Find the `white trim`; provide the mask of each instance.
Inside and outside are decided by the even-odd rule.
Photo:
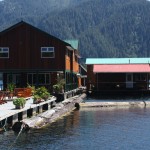
[[[8,55],[8,57],[1,57],[0,55],[0,58],[9,58],[9,51],[9,47],[0,47],[1,51],[0,49],[0,53],[7,53]],[[4,49],[7,49],[8,51],[4,51]]]
[[[54,47],[41,47],[41,58],[51,58],[55,58],[55,52]],[[51,57],[43,57],[42,54],[43,53],[53,53],[53,56]],[[45,49],[45,50],[44,51],[44,49]]]
[[[126,88],[133,88],[133,73],[126,73]],[[130,80],[128,80],[128,78],[130,75]]]

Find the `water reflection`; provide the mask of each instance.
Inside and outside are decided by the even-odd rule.
[[[150,133],[149,135],[150,127],[150,108],[138,107],[115,108],[111,107],[112,108],[83,108],[78,111],[74,111],[66,116],[63,117],[57,121],[49,125],[44,128],[37,130],[32,130],[27,133],[21,134],[17,141],[12,148],[14,150],[28,149],[33,150],[84,150],[90,149],[91,150],[133,150],[149,149],[150,145]],[[14,141],[17,136],[11,130],[0,135],[0,149],[4,150],[9,148],[9,147]]]

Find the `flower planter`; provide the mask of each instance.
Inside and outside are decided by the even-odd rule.
[[[41,100],[35,100],[34,99],[33,104],[38,104],[42,102]]]
[[[16,110],[17,109],[21,109],[25,107],[26,106],[19,105],[15,105]]]
[[[56,102],[62,102],[64,99],[64,93],[56,93],[52,94],[56,97]]]
[[[13,100],[13,104],[14,104],[16,109],[21,109],[25,107],[26,99],[22,98],[17,98]]]

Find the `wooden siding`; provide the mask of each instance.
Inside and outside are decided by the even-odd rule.
[[[147,76],[149,75],[146,73],[141,73],[143,74],[139,73],[133,74],[133,88],[127,88],[126,85],[126,73],[96,73],[95,75],[94,73],[95,82],[94,80],[90,83],[92,87],[94,87],[95,90],[98,91],[111,90],[109,91],[120,90],[149,90],[149,85]],[[141,80],[142,79],[138,79],[138,76],[142,76],[140,75],[145,76],[145,79]]]
[[[8,31],[1,34],[0,37],[0,47],[9,47],[9,59],[0,58],[0,68],[5,70],[6,69],[31,69],[46,70],[50,69],[51,70],[61,70],[65,69],[65,53],[66,45],[61,42],[52,36],[49,35],[44,32],[42,32],[31,26],[25,23],[18,26]],[[41,58],[41,47],[54,47],[55,49],[55,58]]]
[[[93,65],[88,65],[87,68],[87,88],[88,90],[99,91],[135,91],[142,91],[140,90],[148,91],[149,89],[150,84],[149,83],[150,76],[149,73],[131,73],[133,76],[133,81],[130,82],[133,84],[132,87],[127,87],[127,83],[126,78],[127,73],[93,73]]]
[[[81,79],[82,78],[78,78],[78,87],[82,86]]]
[[[94,83],[94,87],[98,90],[114,90],[120,88],[124,88],[125,90],[126,86],[125,87],[126,79],[126,74],[122,73],[113,74],[109,73],[110,74],[104,73],[97,73],[99,74],[95,74],[96,82]]]
[[[67,70],[71,70],[71,62],[70,57],[66,55],[65,58],[66,56],[66,65],[65,69]]]
[[[79,66],[77,58],[75,60],[75,50],[71,49],[70,51],[68,48],[69,54],[68,56],[66,53],[67,48],[71,47],[71,45],[38,29],[24,22],[21,22],[11,27],[4,31],[0,32],[0,47],[8,47],[9,49],[9,58],[0,58],[0,69],[3,74],[4,86],[6,89],[8,80],[7,79],[7,75],[10,74],[14,75],[15,74],[19,74],[20,80],[18,83],[17,87],[25,87],[28,81],[27,79],[28,77],[28,73],[35,74],[37,75],[36,80],[33,84],[37,85],[35,86],[40,86],[39,82],[38,81],[38,74],[41,73],[50,73],[50,77],[51,81],[50,85],[46,84],[45,86],[49,88],[52,92],[52,85],[56,84],[57,74],[61,72],[62,74],[66,72],[66,71],[70,72],[70,78],[71,78],[68,83],[69,87],[76,88],[78,84],[77,77],[77,73],[79,73]],[[55,54],[55,58],[41,58],[41,47],[54,47]]]
[[[87,89],[90,90],[91,89],[91,85],[94,84],[95,84],[96,80],[95,82],[96,79],[95,76],[93,72],[93,65],[88,65],[87,68]]]
[[[65,51],[69,51],[65,53],[67,53],[65,57],[66,59],[66,68],[65,66],[66,70],[71,71],[75,73],[79,73],[79,67],[78,58],[74,58],[76,57],[74,53],[74,51],[67,50]]]
[[[73,72],[74,72],[78,73],[79,71],[79,66],[78,62],[74,60],[73,63]]]

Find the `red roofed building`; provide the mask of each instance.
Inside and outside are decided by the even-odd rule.
[[[89,91],[102,92],[130,92],[137,91],[147,92],[149,91],[150,83],[149,85],[150,77],[150,66],[149,61],[150,63],[150,58],[103,58],[99,59],[97,58],[93,59],[88,58],[86,61],[87,67],[87,77],[88,79],[87,84],[87,88]]]

